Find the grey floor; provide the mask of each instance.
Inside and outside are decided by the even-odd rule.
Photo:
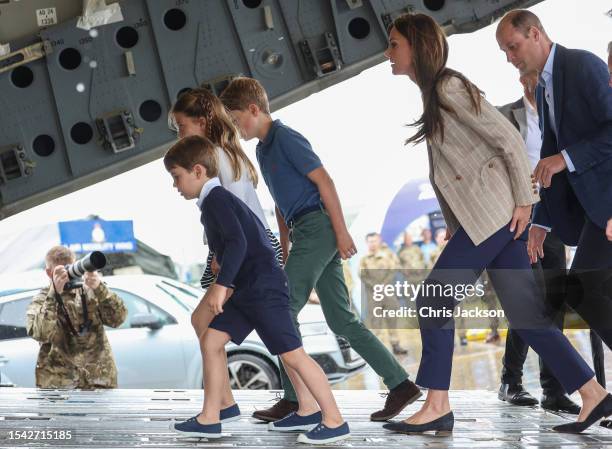
[[[255,409],[268,407],[275,399],[275,393],[262,391],[238,391],[235,395],[243,414],[242,420],[223,426],[224,438],[210,441],[180,438],[169,431],[170,424],[194,415],[201,408],[202,392],[195,390],[136,390],[72,391],[5,388],[0,391],[0,447],[68,447],[72,448],[169,447],[222,447],[267,448],[303,446],[295,442],[296,435],[268,432],[267,427],[251,419],[250,415]],[[343,415],[351,425],[352,439],[337,445],[349,447],[513,448],[581,448],[612,447],[612,431],[594,425],[587,434],[579,435],[558,434],[550,430],[552,426],[572,418],[546,412],[536,407],[526,408],[512,406],[499,402],[493,392],[480,390],[451,390],[451,400],[456,417],[455,430],[450,437],[438,437],[431,435],[399,435],[388,433],[379,424],[368,421],[369,413],[382,406],[384,400],[377,391],[351,390],[335,390],[335,394]],[[407,408],[399,418],[407,416],[420,407],[418,402]],[[64,431],[64,438],[70,433],[70,439],[62,439],[59,431]]]

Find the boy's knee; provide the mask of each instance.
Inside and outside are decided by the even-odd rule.
[[[202,336],[200,338],[201,343],[203,349],[205,353],[209,353],[220,352],[224,350],[225,346],[225,342],[219,336],[212,332],[207,332]]]
[[[198,316],[194,313],[192,313],[191,318],[191,324],[194,329],[195,331],[196,329],[196,334],[200,335],[199,334],[198,329],[199,331],[201,321]]]

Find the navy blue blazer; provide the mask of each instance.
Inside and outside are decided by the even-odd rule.
[[[220,185],[210,191],[202,203],[201,212],[201,222],[204,227],[210,249],[214,252],[221,271],[217,275],[216,283],[227,287],[236,289],[249,288],[258,285],[264,286],[270,282],[286,282],[286,277],[276,258],[275,252],[261,222],[245,203]]]
[[[542,139],[541,158],[549,157],[565,150],[577,171],[571,173],[567,170],[553,176],[550,188],[541,190],[542,201],[536,205],[533,222],[553,228],[566,245],[576,246],[586,217],[605,230],[607,220],[612,217],[612,88],[608,86],[609,76],[607,65],[595,55],[583,50],[569,49],[557,44],[553,67],[553,84],[556,128],[559,132],[556,138],[550,124],[548,105],[544,97],[544,88],[539,84],[536,93]]]

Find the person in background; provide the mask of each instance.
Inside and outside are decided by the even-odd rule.
[[[400,261],[401,267],[406,277],[409,277],[409,270],[424,270],[427,266],[423,253],[420,247],[414,244],[411,234],[407,231],[404,231],[403,236],[403,242],[397,254]]]
[[[117,387],[117,371],[111,347],[107,338],[104,326],[118,328],[127,317],[127,310],[121,298],[109,290],[98,272],[85,272],[82,287],[65,290],[69,278],[66,266],[75,262],[75,255],[69,248],[62,246],[54,246],[47,253],[45,259],[46,273],[50,280],[49,286],[42,289],[33,299],[26,312],[26,330],[28,335],[40,343],[40,347],[35,371],[37,388],[73,388],[88,389]]]
[[[367,234],[366,239],[368,250],[367,254],[360,259],[360,277],[365,286],[367,296],[368,312],[374,305],[383,307],[388,310],[398,310],[400,306],[397,298],[394,294],[385,296],[384,300],[379,302],[375,301],[372,296],[375,285],[394,285],[400,264],[398,257],[383,241],[379,233],[374,232]],[[379,338],[384,341],[384,334],[388,333],[393,353],[397,355],[407,354],[407,350],[400,345],[400,338],[396,324],[397,320],[381,318],[376,318],[371,314],[371,328],[375,329]]]
[[[432,231],[428,228],[424,228],[421,233],[422,237],[422,241],[420,245],[420,248],[423,254],[424,259],[427,265],[431,259],[431,253],[437,248],[437,244],[432,240]],[[429,265],[428,268],[432,268]]]

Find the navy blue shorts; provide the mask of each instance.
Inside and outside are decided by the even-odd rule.
[[[289,306],[289,297],[286,285],[276,285],[260,286],[236,290],[223,307],[223,312],[214,318],[209,327],[230,335],[230,340],[239,346],[254,329],[271,354],[278,355],[294,350],[302,346],[301,339],[293,323]]]

